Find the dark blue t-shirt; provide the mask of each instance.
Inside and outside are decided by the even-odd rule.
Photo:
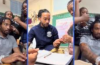
[[[21,40],[20,41],[25,44],[26,42],[27,44],[27,30],[22,27],[20,28],[21,30],[20,31],[22,32],[21,36]],[[27,20],[25,22],[27,25]]]
[[[54,26],[50,25],[49,26],[45,28],[41,27],[41,25],[39,24],[37,25],[32,28],[31,29],[29,33],[28,40],[30,42],[32,42],[33,38],[37,39],[36,40],[36,48],[48,50],[50,50],[54,48],[53,46],[53,42],[57,39],[58,39],[58,32],[56,28]]]

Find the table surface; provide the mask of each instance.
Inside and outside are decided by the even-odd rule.
[[[1,65],[12,65],[10,64],[0,64]]]
[[[61,65],[69,64],[72,59],[73,56],[68,54],[65,55],[66,54],[52,53],[50,51],[46,51],[46,50],[39,50],[36,62],[38,62],[38,63],[53,64],[53,65],[56,64],[57,65],[57,64],[61,64]],[[51,55],[47,56],[45,59],[44,56],[46,56],[48,54],[51,53]],[[59,59],[57,59],[59,57]],[[52,60],[51,60],[52,59]],[[55,61],[56,60],[56,61]],[[54,61],[55,61],[55,62]]]
[[[81,60],[75,60],[75,65],[93,65],[91,63],[85,62]]]

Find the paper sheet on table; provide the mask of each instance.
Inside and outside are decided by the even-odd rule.
[[[72,58],[72,55],[67,55],[63,54],[53,53],[45,58],[43,57],[50,53],[52,52],[43,50],[43,52],[41,51],[39,51],[38,56],[36,62],[49,64],[58,65],[67,65],[71,62]]]
[[[45,56],[51,53],[50,51],[40,50],[39,49],[37,58],[40,58]]]

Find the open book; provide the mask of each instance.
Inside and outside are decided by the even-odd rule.
[[[43,50],[39,50],[36,62],[48,64],[57,65],[67,65],[71,62],[72,58],[72,55],[67,55],[63,54],[53,53],[49,51]]]

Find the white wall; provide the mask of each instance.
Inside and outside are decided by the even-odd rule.
[[[29,17],[31,17],[32,12],[35,11],[36,13],[37,14],[40,9],[48,9],[50,12],[51,14],[52,10],[51,12],[52,8],[51,9],[52,5],[50,4],[52,4],[52,0],[29,0],[29,8],[28,9],[29,13]]]
[[[0,0],[0,12],[6,13],[4,12],[6,11],[10,11],[10,0],[5,0],[6,2],[6,4],[3,4],[3,0]],[[25,0],[17,0],[15,1],[23,2]]]
[[[89,11],[89,13],[93,13],[100,14],[100,0],[82,0],[81,4],[80,2],[80,7],[86,7]]]
[[[53,11],[53,15],[55,15],[68,12],[67,7],[67,3],[70,1],[68,0],[53,0],[53,7],[52,5]]]
[[[51,21],[52,21],[52,0],[29,0],[29,2],[28,3],[29,5],[28,5],[28,16],[29,16],[29,18],[32,18],[33,12],[36,12],[36,16],[38,14],[38,12],[40,9],[46,9],[50,11],[50,14],[51,14],[51,21],[50,21],[50,24],[52,24],[52,22]],[[38,19],[37,20],[35,20],[35,23],[33,22],[29,25],[30,28],[33,27],[34,25],[37,25],[40,22]],[[33,20],[32,21],[33,21]]]
[[[0,12],[4,12],[3,13],[6,11],[9,11],[10,9],[10,0],[5,0],[6,2],[6,4],[3,4],[3,0],[0,0]]]

